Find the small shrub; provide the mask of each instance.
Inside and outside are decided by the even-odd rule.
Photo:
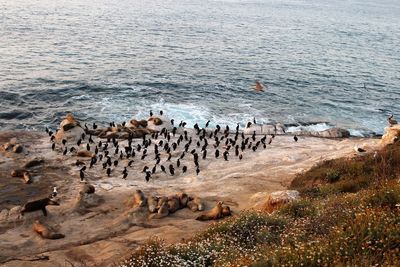
[[[296,201],[294,201],[289,203],[281,208],[278,212],[278,213],[283,215],[287,215],[294,218],[303,218],[309,216],[314,216],[316,211],[316,210],[311,201],[304,199]]]
[[[341,175],[340,174],[337,170],[331,169],[327,171],[326,176],[326,180],[328,183],[332,183],[337,182],[340,178]]]

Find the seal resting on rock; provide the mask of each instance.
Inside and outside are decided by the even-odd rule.
[[[189,198],[189,200],[187,204],[187,207],[193,211],[193,212],[198,211],[202,211],[204,210],[204,206],[199,197],[194,197],[196,198]]]
[[[157,213],[149,215],[149,219],[159,219],[168,216],[169,212],[169,208],[168,201],[167,202],[166,198],[163,198],[162,202],[159,208]]]
[[[231,214],[230,208],[228,206],[224,207],[222,205],[224,204],[220,200],[214,208],[207,212],[197,217],[196,220],[202,221],[211,220],[216,220],[224,217],[225,216],[230,216]]]
[[[140,190],[136,190],[134,195],[133,198],[133,205],[136,207],[142,207],[146,206],[147,202],[146,197],[145,199],[144,193]]]
[[[51,239],[57,239],[64,238],[65,236],[65,235],[58,233],[54,233],[54,231],[48,227],[44,225],[38,220],[36,220],[33,225],[33,231],[34,231],[39,234],[42,238]]]
[[[149,212],[153,213],[157,211],[158,200],[157,197],[153,196],[151,196],[147,198],[147,200]]]
[[[20,211],[23,216],[25,212],[31,212],[39,210],[42,210],[44,216],[47,216],[47,212],[46,207],[48,205],[54,205],[59,206],[59,203],[47,197],[47,198],[40,199],[35,201],[27,202],[23,207],[21,211]]]

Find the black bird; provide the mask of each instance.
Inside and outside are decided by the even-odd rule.
[[[196,149],[193,149],[193,151],[192,149],[190,153],[192,154],[196,153]]]
[[[98,147],[96,145],[95,150],[95,154],[97,155],[99,151],[98,152]]]
[[[159,164],[161,160],[159,156],[156,161],[156,165],[158,165]]]
[[[159,113],[162,117],[163,114],[163,111],[161,109]]]
[[[80,169],[81,172],[82,170],[82,172],[86,170],[86,168],[88,167],[84,166]]]
[[[128,163],[128,167],[132,167],[131,166],[134,161],[132,160],[131,159]]]
[[[180,159],[183,159],[185,155],[185,152],[183,152],[180,157]]]
[[[146,182],[150,182],[149,181],[151,177],[151,173],[152,172],[148,171],[147,170],[145,178]]]
[[[49,136],[52,136],[53,134],[52,130],[51,132],[50,130],[48,133]]]
[[[128,173],[126,172],[124,173],[123,174],[123,179],[126,179],[128,175]]]
[[[219,156],[219,151],[217,148],[215,151],[215,157],[218,158]]]
[[[104,162],[102,166],[103,166],[103,169],[106,169],[107,167],[107,162]]]
[[[271,137],[274,138],[275,138],[275,134],[271,134]]]
[[[81,169],[80,171],[80,180],[83,181],[84,181],[84,173]]]
[[[200,172],[200,169],[198,168],[196,168],[196,174],[197,176]]]
[[[187,166],[183,166],[182,171],[184,173],[186,173],[187,169]]]
[[[52,149],[54,152],[55,148],[55,143],[52,143]]]
[[[210,120],[208,120],[205,125],[205,129],[206,128],[209,126]]]
[[[272,143],[272,139],[271,137],[268,143],[270,145]]]
[[[107,174],[107,176],[110,177],[111,172],[111,168],[107,168],[107,172],[106,170]]]
[[[177,162],[177,166],[179,169],[180,165],[180,159],[178,159]]]
[[[94,122],[93,125],[93,129],[97,129],[97,126]]]
[[[154,116],[153,115],[153,113],[151,109],[149,113],[150,117]]]
[[[241,153],[239,156],[239,160],[242,160],[243,156]]]
[[[102,161],[103,157],[103,155],[101,153],[99,156],[99,161]]]
[[[228,157],[229,153],[230,152],[226,151],[223,153],[223,156],[226,162],[227,160],[228,162]]]
[[[162,172],[166,173],[166,170],[164,166],[162,164],[160,167],[162,171]]]
[[[156,165],[154,165],[154,167],[152,169],[152,173],[153,175],[156,171]]]
[[[88,143],[86,147],[87,151],[90,151],[90,145]]]
[[[49,133],[49,129],[46,127],[45,129],[46,133]]]
[[[170,160],[172,156],[169,152],[169,155],[167,159],[167,161],[171,161]]]
[[[298,138],[295,134],[294,139],[294,141],[297,142],[298,140]]]
[[[202,159],[205,160],[207,155],[207,149],[206,151],[204,148],[203,153]]]
[[[145,172],[150,168],[148,166],[144,166],[143,171],[141,172]]]
[[[51,135],[50,141],[54,141],[55,137],[54,134],[52,137]]]
[[[115,160],[113,164],[114,164],[115,167],[119,166],[118,165],[118,160]]]
[[[175,170],[172,164],[169,165],[169,170],[171,175],[174,175],[174,172]]]
[[[148,154],[143,154],[141,158],[141,160],[144,160],[147,155]]]
[[[86,135],[84,134],[86,133],[82,133],[81,138],[83,140],[84,140]]]
[[[256,124],[256,120],[254,116],[253,119],[253,123]]]
[[[174,126],[174,119],[171,119],[170,121],[172,126]]]
[[[65,146],[67,142],[67,140],[65,139],[63,139],[62,142],[63,145]]]
[[[94,143],[93,138],[92,140],[92,135],[90,135],[89,140],[88,139],[89,143]]]
[[[63,152],[63,155],[66,155],[68,151],[68,148],[66,146]]]
[[[248,122],[246,126],[246,128],[251,128],[249,127],[253,124],[250,122]]]

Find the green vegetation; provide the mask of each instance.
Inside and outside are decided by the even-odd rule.
[[[386,148],[374,155],[368,155],[351,159],[338,159],[324,162],[297,176],[291,185],[291,189],[299,190],[303,196],[300,200],[286,204],[271,214],[254,211],[248,211],[216,223],[189,241],[167,246],[160,240],[150,240],[148,244],[135,251],[122,265],[129,266],[335,266],[400,266],[400,143]]]

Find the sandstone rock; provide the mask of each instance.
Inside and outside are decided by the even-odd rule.
[[[255,132],[256,135],[261,135],[262,133],[262,126],[260,125],[256,125],[252,124],[249,128],[245,128],[243,131],[243,133],[247,135],[251,135]]]
[[[0,213],[0,222],[2,222],[6,221],[9,213],[8,209],[3,209]]]
[[[276,134],[276,129],[275,125],[267,124],[268,125],[263,125],[262,128],[262,133],[265,134],[269,135],[274,134]]]
[[[332,128],[322,131],[307,131],[305,130],[293,132],[292,134],[295,134],[299,136],[311,136],[315,137],[332,138],[345,138],[350,137],[350,133],[348,130],[340,128]]]
[[[14,207],[9,210],[8,217],[8,221],[16,221],[21,218],[21,214],[20,212],[22,208],[21,206],[16,206]]]
[[[79,122],[69,113],[62,121],[60,124],[60,128],[55,135],[55,139],[57,142],[61,142],[64,138],[68,141],[74,142],[74,143],[80,139],[83,133],[85,133],[84,129],[81,127]]]
[[[282,205],[292,201],[300,198],[299,193],[298,191],[294,190],[285,190],[281,191],[277,191],[270,194],[265,202],[262,206],[263,211],[272,212]]]
[[[399,141],[400,139],[400,125],[393,125],[395,126],[385,128],[385,133],[382,137],[380,141],[380,145],[383,146],[389,145]]]

